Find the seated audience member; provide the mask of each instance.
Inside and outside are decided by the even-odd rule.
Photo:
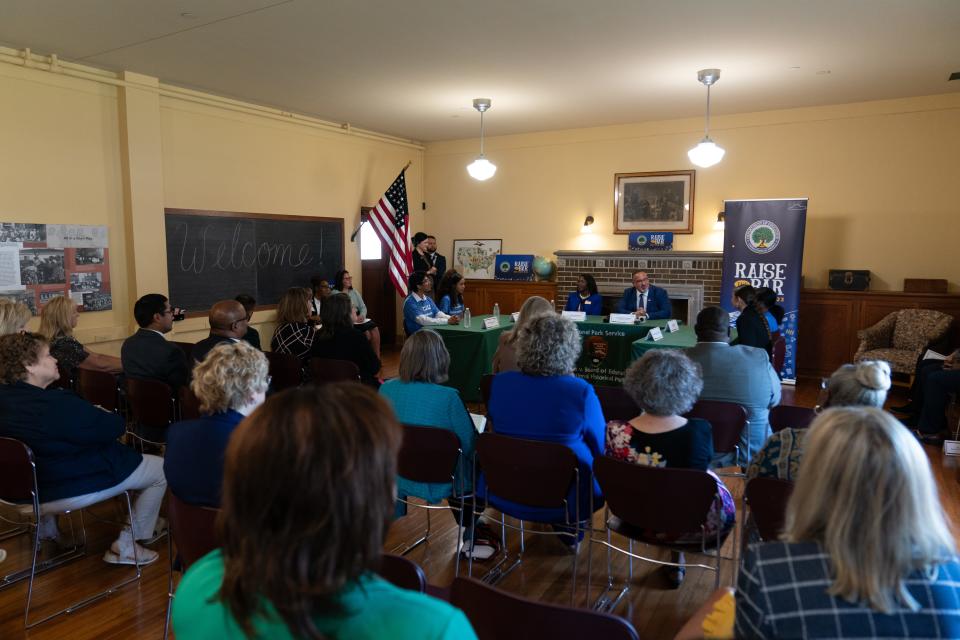
[[[72,334],[79,318],[79,313],[74,302],[65,296],[55,296],[42,308],[39,332],[49,342],[51,355],[57,360],[60,366],[72,375],[77,367],[98,371],[105,371],[111,373],[120,373],[122,369],[120,358],[88,351],[84,347]]]
[[[310,311],[310,301],[308,297],[308,290],[300,287],[291,287],[283,295],[278,304],[276,319],[277,324],[271,342],[271,351],[293,355],[303,360],[308,359],[315,336],[315,328],[308,318]]]
[[[26,326],[32,315],[30,308],[24,303],[11,300],[7,298],[0,298],[0,335],[5,335],[18,333],[22,333],[26,330]]]
[[[381,340],[379,329],[375,322],[367,318],[367,308],[359,291],[354,288],[351,274],[347,271],[341,270],[336,273],[333,293],[344,293],[349,296],[357,316],[354,322],[354,328],[365,333],[375,354],[379,358],[381,354],[380,348]]]
[[[409,294],[406,299],[403,306],[404,328],[407,335],[411,335],[424,326],[440,324],[458,324],[459,318],[455,316],[450,316],[439,310],[431,296],[433,281],[431,277],[421,270],[410,274],[408,281]]]
[[[464,312],[463,293],[466,285],[466,281],[460,273],[454,270],[450,270],[444,273],[437,290],[437,296],[439,303],[439,309],[444,313],[450,316],[462,317]]]
[[[199,401],[202,417],[173,424],[169,427],[164,464],[164,472],[171,491],[180,499],[190,504],[220,507],[224,456],[229,438],[238,424],[263,402],[269,382],[267,358],[264,354],[244,341],[218,343],[194,368],[191,389]]]
[[[906,405],[895,407],[891,410],[908,415],[902,421],[907,427],[918,428],[918,435],[924,443],[940,446],[949,432],[946,417],[946,410],[952,395],[960,391],[960,348],[943,359],[923,359],[918,363],[913,383],[910,390],[910,400]]]
[[[889,364],[883,361],[861,361],[860,363],[843,365],[831,375],[822,392],[824,396],[819,408],[862,406],[882,408],[891,384],[891,374]],[[747,478],[760,477],[774,477],[795,482],[804,449],[804,440],[810,430],[805,428],[787,428],[771,435],[758,453],[752,460],[747,472]]]
[[[472,462],[476,433],[472,420],[456,389],[442,385],[447,381],[450,362],[450,355],[440,336],[435,331],[425,330],[414,334],[405,341],[400,356],[399,377],[388,381],[380,388],[380,395],[387,399],[401,423],[419,426],[430,426],[452,431],[459,438],[461,449],[461,465],[457,470],[453,485],[446,483],[418,483],[399,477],[397,491],[400,497],[414,496],[435,504],[463,488],[465,496],[472,492]],[[485,526],[477,530],[475,559],[485,559],[494,554],[496,547],[495,538]],[[474,518],[468,518],[464,539],[469,541]],[[461,501],[451,501],[451,506],[461,506]],[[460,511],[454,511],[455,516],[460,522]]]
[[[697,344],[685,353],[702,368],[703,388],[700,399],[730,402],[742,405],[747,412],[749,428],[745,428],[741,436],[740,446],[741,464],[745,463],[755,455],[770,434],[769,419],[769,408],[779,404],[781,397],[781,382],[764,350],[742,345],[730,346],[729,341],[729,315],[721,307],[707,307],[698,314],[695,327]],[[730,466],[735,462],[732,454],[715,460],[713,466]]]
[[[625,290],[622,298],[616,306],[616,313],[633,313],[639,320],[652,319],[669,319],[672,314],[672,307],[667,292],[663,289],[650,284],[649,277],[645,271],[640,270],[633,273],[632,278],[633,285]]]
[[[352,362],[359,368],[361,379],[364,383],[379,386],[377,375],[381,366],[381,361],[374,353],[369,341],[359,332],[354,329],[352,303],[347,294],[337,293],[326,299],[321,310],[321,327],[316,333],[310,352],[311,357],[344,360]]]
[[[241,338],[259,350],[262,350],[261,341],[259,331],[252,326],[251,323],[256,304],[256,300],[252,296],[245,294],[240,294],[236,296],[235,300],[241,304],[244,308],[246,316],[247,328],[246,332]]]
[[[0,336],[0,436],[21,440],[32,449],[36,466],[38,490],[43,514],[80,509],[128,490],[139,491],[133,505],[133,530],[128,523],[103,557],[106,562],[114,564],[134,564],[134,553],[141,565],[157,560],[158,553],[142,547],[134,540],[150,540],[157,536],[158,512],[166,489],[162,457],[142,455],[116,440],[125,433],[124,420],[118,415],[93,406],[70,391],[47,387],[59,378],[56,359],[50,355],[48,342],[40,335],[27,333]],[[56,518],[51,515],[42,517],[40,536],[45,539],[58,537]]]
[[[577,456],[580,480],[579,494],[580,498],[579,512],[581,519],[590,520],[589,506],[591,493],[594,497],[594,508],[600,508],[603,502],[598,483],[591,482],[593,458],[604,452],[605,423],[599,401],[591,384],[573,375],[574,367],[581,351],[581,337],[574,323],[555,314],[536,316],[520,330],[516,345],[519,370],[500,373],[493,380],[488,414],[498,434],[531,440],[542,440],[566,445]],[[503,501],[520,518],[546,522],[563,523],[567,514],[572,524],[576,490],[572,486],[568,497],[569,513],[564,514],[562,509],[528,507]],[[484,496],[482,486],[477,489]]]
[[[134,317],[140,328],[137,332],[125,340],[121,348],[121,361],[124,374],[129,377],[159,380],[169,385],[175,390],[189,381],[190,371],[186,356],[183,350],[162,337],[172,330],[175,310],[171,308],[168,299],[160,294],[147,294],[136,301],[134,308]]]
[[[737,339],[738,344],[748,346],[757,347],[765,350],[769,358],[772,348],[772,342],[770,329],[763,315],[758,310],[755,303],[756,291],[752,286],[744,285],[735,290],[732,297],[732,304],[740,312],[735,321],[738,334]]]
[[[494,374],[506,371],[518,370],[516,351],[516,344],[520,331],[534,319],[542,315],[557,315],[554,307],[549,301],[539,296],[532,296],[525,301],[521,307],[518,319],[513,328],[501,333],[498,340],[498,347],[493,358],[492,369]]]
[[[271,397],[236,429],[227,448],[219,529],[222,546],[193,564],[180,582],[173,604],[173,629],[178,640],[221,638],[336,638],[361,640],[378,638],[469,639],[476,638],[464,614],[448,604],[424,594],[396,587],[376,575],[393,506],[398,454],[403,434],[387,403],[370,390],[354,382],[292,389]]]
[[[565,311],[582,311],[589,315],[602,315],[602,296],[598,293],[598,289],[594,277],[590,274],[580,274],[578,278],[577,289],[569,294],[567,302],[564,308]]]
[[[711,507],[706,528],[707,540],[714,539],[719,528],[725,536],[733,526],[736,518],[735,501],[721,479],[708,470],[713,457],[713,441],[711,425],[703,419],[686,419],[681,415],[691,410],[702,389],[701,368],[680,351],[665,349],[654,349],[632,364],[626,372],[623,387],[643,412],[627,422],[612,420],[606,425],[606,455],[644,466],[699,469],[711,473],[717,484],[717,492],[722,500],[722,508]],[[667,579],[674,588],[679,588],[686,572],[683,567],[664,566]],[[677,537],[674,541],[678,543],[701,543],[702,537],[700,530]],[[683,553],[673,552],[673,562],[684,563]]]
[[[763,287],[756,290],[754,305],[757,311],[766,321],[771,334],[780,331],[780,326],[784,316],[785,310],[777,302],[777,294],[771,289],[767,287]]]
[[[210,327],[210,332],[208,337],[196,343],[191,350],[191,357],[194,364],[202,362],[210,350],[217,345],[224,342],[239,342],[247,332],[247,313],[242,304],[235,300],[224,300],[214,304],[209,311],[208,320]]]
[[[813,422],[794,490],[787,505],[785,529],[781,540],[751,546],[740,569],[736,597],[736,638],[960,638],[960,570],[953,537],[937,495],[936,485],[925,453],[913,436],[888,414],[876,408],[841,408],[827,410]]]

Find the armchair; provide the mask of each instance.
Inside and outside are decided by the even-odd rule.
[[[914,373],[917,360],[924,350],[932,343],[944,338],[954,318],[939,311],[924,309],[904,309],[889,314],[872,327],[858,331],[860,343],[854,357],[854,362],[865,360],[884,360],[890,363],[892,372],[910,375]]]

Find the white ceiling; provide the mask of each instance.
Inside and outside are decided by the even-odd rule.
[[[494,104],[485,117],[487,134],[493,135],[695,116],[703,114],[705,91],[695,78],[698,68],[719,67],[723,75],[712,91],[713,114],[721,114],[944,93],[960,91],[960,81],[948,82],[949,73],[960,70],[960,0],[397,0],[0,0],[0,43],[109,69],[125,69],[159,77],[163,82],[190,87],[412,139],[427,141],[477,136],[478,116],[471,106],[474,97],[491,97]]]

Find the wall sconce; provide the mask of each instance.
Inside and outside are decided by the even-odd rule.
[[[592,233],[593,231],[594,218],[592,215],[588,215],[585,219],[580,233]]]
[[[714,225],[713,229],[716,231],[723,231],[725,228],[725,213],[726,212],[722,211],[717,214],[717,219]]]

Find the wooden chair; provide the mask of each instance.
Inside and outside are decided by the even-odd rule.
[[[269,351],[264,353],[268,360],[269,364],[269,374],[272,378],[272,392],[279,392],[289,388],[293,388],[299,386],[302,382],[303,376],[302,369],[302,365],[299,359],[293,355]]]
[[[462,496],[465,492],[463,485],[458,486],[455,479],[456,473],[462,464],[462,451],[459,439],[453,431],[437,427],[428,427],[405,424],[402,446],[398,455],[398,475],[410,481],[425,483],[450,483],[453,487],[452,495]],[[452,506],[414,503],[405,496],[397,499],[408,506],[426,509],[427,519],[427,529],[416,541],[394,549],[394,553],[405,555],[421,544],[429,541],[431,532],[431,510],[451,510]],[[459,541],[462,537],[463,529],[461,517],[461,524],[457,526],[458,542],[456,553],[459,553]],[[459,560],[455,564],[455,574],[459,573]],[[462,471],[460,477],[462,481],[466,474]]]
[[[595,609],[612,611],[629,591],[633,575],[631,562],[634,558],[662,565],[697,567],[715,572],[715,589],[720,585],[720,549],[724,540],[718,527],[715,539],[707,539],[706,525],[711,506],[720,501],[716,481],[710,474],[699,470],[650,467],[603,456],[594,459],[593,471],[606,501],[604,517],[606,540],[595,540],[591,534],[591,543],[607,547],[607,587],[594,604]],[[714,565],[688,563],[680,564],[662,561],[633,553],[634,540],[685,552],[704,553],[709,549],[717,550],[713,557]],[[612,599],[606,595],[613,589],[612,567],[610,551],[616,551],[630,557],[628,578],[616,597]],[[678,544],[663,541],[696,531],[702,531],[700,545]],[[626,550],[612,543],[611,531],[629,538],[629,545]],[[592,563],[588,562],[588,577],[592,572]]]
[[[199,418],[202,414],[200,410],[200,402],[190,387],[185,385],[179,389],[178,396],[179,416],[180,420],[191,420]]]
[[[769,420],[772,432],[776,433],[786,428],[800,429],[807,428],[816,416],[814,410],[809,408],[790,405],[779,405],[770,409],[769,416]]]
[[[736,403],[708,400],[698,400],[690,411],[683,417],[690,418],[701,418],[711,423],[715,454],[725,455],[733,452],[736,457],[736,466],[742,466],[740,462],[740,441],[742,432],[747,429],[747,440],[749,444],[749,426],[746,409]],[[724,475],[743,475],[741,474],[720,474]]]
[[[79,395],[92,404],[96,405],[113,412],[119,412],[119,396],[120,390],[118,376],[107,372],[78,368],[77,373],[77,387]]]
[[[24,515],[29,515],[33,518],[29,526],[32,530],[32,559],[30,569],[4,576],[0,586],[5,586],[29,577],[24,612],[24,626],[27,630],[62,614],[74,611],[112,593],[121,587],[140,579],[142,570],[140,563],[134,564],[135,574],[112,585],[108,588],[35,621],[30,622],[30,612],[37,573],[85,555],[86,535],[81,512],[80,540],[70,549],[47,561],[39,562],[40,548],[40,516],[55,513],[44,509],[39,496],[36,467],[32,450],[24,443],[14,439],[0,437],[0,491],[0,503],[16,508]],[[129,492],[123,492],[129,517],[133,521],[132,505]],[[136,561],[136,546],[133,553]]]
[[[147,443],[158,445],[165,445],[168,426],[178,418],[177,404],[169,385],[160,381],[151,379],[126,378],[126,393],[133,424],[128,425],[128,432],[139,444]]]
[[[524,534],[575,536],[578,541],[582,530],[589,525],[589,514],[580,514],[580,474],[576,456],[568,447],[557,443],[520,439],[492,433],[483,433],[476,441],[476,461],[482,471],[486,484],[483,501],[501,512],[502,557],[486,575],[483,581],[494,584],[505,577],[522,563],[522,556],[525,550]],[[565,516],[564,522],[548,522],[545,524],[559,524],[572,528],[571,532],[553,531],[525,531],[524,522],[507,503],[513,503],[531,507],[550,509],[562,509]],[[508,559],[506,532],[508,528],[520,531],[520,552],[514,562],[506,569],[501,569]],[[571,593],[571,605],[575,599],[579,543],[573,555],[573,573]],[[520,527],[506,524],[504,514],[520,519]],[[573,487],[575,504],[572,509],[567,497]],[[469,562],[469,572],[472,576],[472,555]],[[480,500],[479,491],[475,490],[475,500]]]
[[[793,489],[793,483],[776,478],[758,477],[748,481],[745,490],[745,500],[750,509],[753,521],[757,527],[761,540],[766,541],[776,540],[783,529],[786,513],[786,506]]]
[[[383,554],[378,574],[387,581],[401,588],[424,593],[427,585],[425,574],[419,565],[404,557],[390,554]]]
[[[220,509],[186,503],[170,492],[168,500],[168,509],[167,514],[169,521],[168,552],[169,561],[168,574],[168,598],[163,640],[169,637],[169,626],[174,594],[173,573],[178,570],[183,573],[195,562],[211,551],[219,546],[215,524]],[[177,553],[173,554],[174,543]]]
[[[771,363],[778,376],[782,377],[786,351],[786,339],[782,336],[778,336],[774,341],[772,345],[771,359]]]
[[[605,640],[640,640],[637,632],[627,620],[609,614],[542,603],[505,592],[473,579],[457,577],[451,586],[451,603],[465,613],[480,640],[501,640],[505,638],[601,638]]]
[[[605,386],[594,386],[595,391],[600,403],[603,414],[606,421],[615,420],[627,421],[637,416],[641,413],[640,409],[622,386],[611,387]]]
[[[309,359],[308,364],[308,369],[310,377],[310,382],[314,384],[323,384],[344,381],[360,381],[360,374],[359,367],[353,362],[345,360],[321,358],[314,357]]]

